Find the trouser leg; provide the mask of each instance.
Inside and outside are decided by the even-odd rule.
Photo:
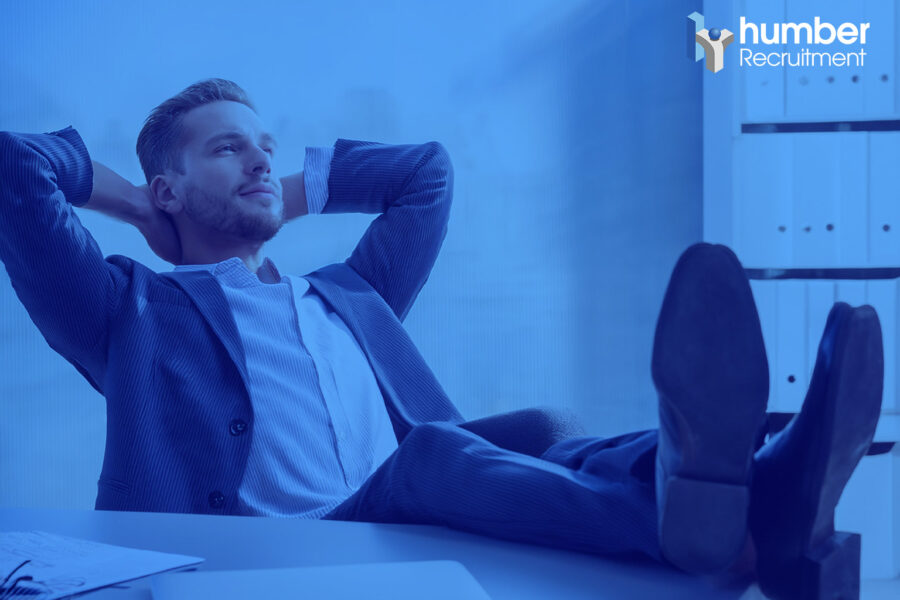
[[[644,554],[660,561],[653,471],[657,438],[655,430],[606,439],[584,437],[563,441],[551,447],[540,459],[504,450],[467,431],[450,424],[432,423],[416,427],[355,494],[331,512],[326,518],[362,521],[435,524],[494,537],[607,555]]]

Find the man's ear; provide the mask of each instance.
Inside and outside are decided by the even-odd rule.
[[[161,174],[155,176],[151,181],[148,187],[155,207],[169,214],[177,214],[183,210],[183,204],[181,198],[176,196],[174,192],[171,176],[167,174]]]

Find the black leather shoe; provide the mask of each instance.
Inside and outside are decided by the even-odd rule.
[[[660,545],[664,558],[684,571],[695,573],[716,573],[726,568],[739,557],[746,541],[752,461],[758,433],[764,422],[768,390],[768,367],[759,319],[747,277],[737,258],[727,247],[698,244],[688,248],[677,262],[667,289],[657,325],[652,358],[652,374],[659,396],[660,421],[656,471]]]
[[[859,596],[860,535],[834,531],[834,511],[842,492],[854,469],[871,444],[881,409],[883,378],[883,356],[881,330],[877,314],[870,306],[854,308],[840,302],[831,309],[819,348],[811,383],[800,413],[778,434],[757,452],[751,500],[750,528],[757,550],[757,572],[761,590],[770,598],[796,600],[830,598],[851,599]]]

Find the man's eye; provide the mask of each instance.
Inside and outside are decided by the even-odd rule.
[[[273,155],[274,153],[274,149],[272,148],[264,148],[264,151],[270,155]]]
[[[229,150],[234,151],[236,147],[232,144],[228,144],[223,146],[218,149],[217,148],[217,152],[220,152],[224,150]]]

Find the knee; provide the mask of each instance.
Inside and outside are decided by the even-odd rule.
[[[586,432],[575,413],[568,409],[557,407],[552,407],[542,406],[532,409],[536,414],[539,413],[541,417],[535,417],[540,419],[547,434],[548,438],[552,438],[554,442],[562,440],[586,435]]]
[[[454,432],[459,431],[459,427],[451,423],[441,422],[429,422],[414,427],[404,438],[401,445],[422,452],[432,451],[437,449],[453,436]]]

